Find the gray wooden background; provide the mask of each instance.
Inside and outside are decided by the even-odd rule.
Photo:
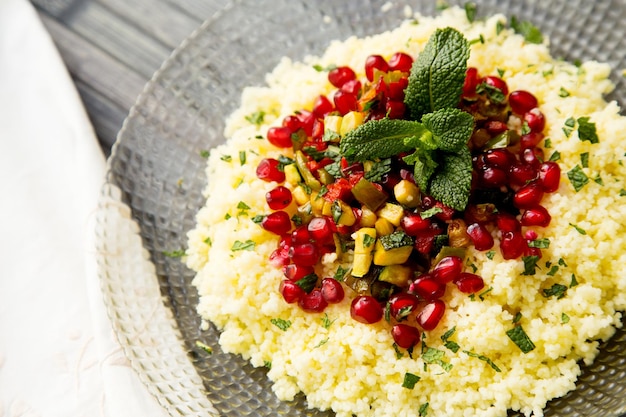
[[[213,0],[32,0],[45,26],[51,35],[76,85],[105,154],[108,154],[123,121],[144,86],[166,58],[189,34],[229,2]]]

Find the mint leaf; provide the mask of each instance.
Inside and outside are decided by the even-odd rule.
[[[543,36],[540,30],[529,21],[519,21],[516,16],[511,16],[511,26],[515,32],[523,36],[529,43],[540,44],[543,42]]]
[[[416,384],[421,378],[417,375],[408,372],[404,374],[404,379],[402,385],[403,388],[412,389],[414,388]]]
[[[274,318],[270,319],[270,322],[281,330],[286,331],[291,325],[292,324],[290,320],[286,320],[279,318]]]
[[[524,330],[521,325],[517,325],[511,329],[506,332],[507,336],[514,342],[523,353],[527,353],[535,349],[535,345],[529,337]]]
[[[417,184],[422,190],[428,190],[429,181],[439,164],[435,159],[435,152],[430,150],[416,150],[414,153],[403,158],[404,162],[410,165],[414,165],[414,177]]]
[[[450,152],[456,152],[466,145],[474,130],[474,117],[470,114],[459,109],[442,109],[423,116],[422,122],[427,129],[432,133],[434,142],[439,150]]]
[[[405,144],[405,138],[420,137],[428,132],[424,125],[418,122],[403,120],[379,119],[381,120],[371,120],[359,126],[346,134],[342,139],[340,145],[340,152],[350,160],[362,162],[370,159],[391,157],[400,153],[412,150],[413,149]]]
[[[588,141],[593,144],[598,143],[599,139],[597,135],[596,127],[595,123],[591,122],[589,117],[581,117],[577,119],[578,127],[578,133],[580,141]]]
[[[458,211],[463,211],[467,205],[469,198],[472,176],[472,158],[469,150],[465,145],[458,154],[445,153],[441,159],[440,164],[440,169],[433,174],[428,191],[430,195],[444,204]]]
[[[455,29],[449,28],[439,29],[431,36],[424,49],[418,56],[414,63],[409,76],[409,83],[405,92],[405,103],[409,111],[410,119],[419,120],[424,114],[444,108],[452,108],[457,106],[464,82],[468,59],[470,53],[469,44],[462,34]]]

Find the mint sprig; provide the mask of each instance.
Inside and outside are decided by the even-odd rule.
[[[415,60],[408,79],[409,83],[405,92],[405,102],[412,120],[418,120],[425,114],[444,108],[452,108],[457,106],[465,77],[470,50],[469,44],[462,34],[454,28],[438,29],[431,37],[423,50]]]
[[[383,159],[403,153],[410,153],[403,158],[406,163],[414,166],[414,176],[417,184],[423,191],[455,210],[464,211],[469,199],[472,168],[471,155],[467,144],[474,130],[474,119],[472,115],[457,108],[465,76],[469,54],[469,45],[461,33],[452,28],[444,28],[435,32],[413,65],[405,95],[405,101],[413,120],[393,120],[389,119],[371,120],[348,132],[340,141],[340,152],[348,159],[360,162]]]

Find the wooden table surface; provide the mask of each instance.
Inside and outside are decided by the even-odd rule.
[[[228,1],[208,0],[32,0],[45,26],[51,35],[75,83],[105,154],[108,155],[124,120],[139,94],[155,72],[176,47],[196,28],[226,5]]]

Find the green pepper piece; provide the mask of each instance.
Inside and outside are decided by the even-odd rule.
[[[371,182],[362,177],[354,186],[351,191],[357,201],[358,201],[374,212],[384,205],[388,199],[388,195],[384,192],[380,190]]]

